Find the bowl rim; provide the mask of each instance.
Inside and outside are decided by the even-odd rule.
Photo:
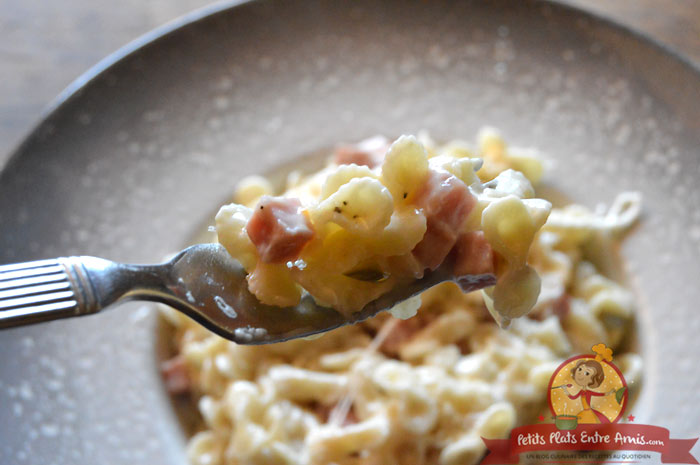
[[[155,43],[175,32],[198,23],[220,13],[256,2],[260,3],[264,0],[222,0],[201,7],[179,16],[137,37],[103,58],[76,78],[43,108],[39,117],[12,149],[4,164],[0,164],[0,176],[14,164],[28,141],[34,137],[47,120],[65,104],[77,97],[83,88],[99,77],[115,64],[137,53],[145,47]],[[540,0],[538,3],[542,6],[559,9],[563,12],[576,15],[599,24],[621,34],[638,45],[649,48],[667,58],[686,68],[700,81],[700,62],[696,63],[687,56],[671,46],[652,36],[596,11],[587,10],[577,5],[566,4],[556,0]]]

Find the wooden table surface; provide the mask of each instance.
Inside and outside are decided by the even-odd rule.
[[[210,3],[208,0],[34,0],[0,0],[0,166],[36,122],[49,102],[77,77],[104,57],[136,37],[182,14]],[[652,37],[700,65],[700,0],[558,0],[604,15]]]

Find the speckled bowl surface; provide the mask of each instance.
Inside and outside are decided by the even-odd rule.
[[[0,264],[70,254],[91,254],[122,261],[153,262],[182,247],[207,222],[241,176],[272,170],[308,152],[379,133],[394,135],[428,129],[436,139],[471,138],[483,124],[497,125],[514,145],[539,147],[553,162],[546,181],[578,202],[590,206],[611,201],[622,190],[638,190],[644,194],[644,219],[625,243],[623,252],[638,295],[640,347],[644,358],[644,387],[633,410],[638,422],[668,427],[673,437],[697,437],[700,428],[697,410],[700,388],[700,320],[696,308],[700,299],[700,189],[696,186],[700,170],[700,73],[661,48],[615,25],[552,3],[498,1],[279,1],[214,6],[153,34],[107,59],[64,93],[57,106],[20,147],[0,176]],[[105,463],[184,463],[184,440],[157,372],[155,316],[149,307],[133,303],[95,316],[0,332],[0,463],[100,464]]]

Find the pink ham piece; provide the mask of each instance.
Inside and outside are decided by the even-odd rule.
[[[475,231],[460,235],[455,246],[455,253],[456,257],[454,267],[454,276],[494,274],[494,256],[492,248],[484,236],[483,231]]]
[[[462,181],[449,173],[431,170],[423,186],[416,194],[415,205],[423,209],[427,223],[427,229],[423,238],[415,247],[411,253],[427,268],[434,270],[442,263],[455,244],[461,227],[477,201]]]
[[[381,164],[390,146],[389,140],[382,136],[376,136],[362,141],[356,144],[338,146],[335,150],[334,160],[338,165],[347,164],[354,164],[371,168],[375,168]]]
[[[397,321],[380,346],[380,350],[384,353],[392,357],[398,357],[401,346],[408,341],[422,328],[427,324],[425,318],[420,318],[414,315],[414,317],[404,320]]]
[[[560,320],[564,320],[570,315],[571,311],[571,297],[568,293],[564,292],[561,296],[552,302],[552,310],[553,314],[557,316]]]
[[[171,394],[183,394],[189,392],[191,389],[191,381],[188,374],[184,358],[182,355],[178,355],[161,363],[160,368],[166,390]]]
[[[247,233],[256,248],[261,261],[265,263],[283,263],[297,258],[305,245],[312,239],[314,233],[311,223],[301,208],[299,199],[263,196],[254,211],[246,226]]]

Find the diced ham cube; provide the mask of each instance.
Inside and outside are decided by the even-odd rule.
[[[415,257],[427,268],[434,270],[442,263],[455,244],[461,227],[477,201],[462,181],[448,173],[431,170],[430,174],[421,189],[417,192],[415,204],[422,209],[426,217],[427,229],[423,238],[412,251]]]
[[[423,309],[414,316],[404,320],[391,319],[385,324],[392,324],[393,326],[382,342],[379,349],[382,353],[391,357],[400,358],[401,349],[404,344],[410,341],[423,329],[432,323],[439,315],[439,313],[434,312],[429,309]]]
[[[170,394],[183,394],[190,391],[191,387],[191,382],[187,371],[184,359],[181,355],[179,355],[163,362],[160,367],[166,389]]]
[[[454,276],[472,275],[494,274],[494,255],[492,249],[481,230],[460,235],[455,246],[455,253],[456,257],[454,267]]]
[[[412,252],[418,261],[426,268],[433,270],[437,268],[444,260],[453,246],[457,235],[441,223],[436,221],[428,221],[426,233],[421,241],[414,248]]]
[[[425,322],[420,318],[414,315],[414,317],[403,320],[396,321],[393,327],[380,346],[380,350],[384,353],[394,357],[398,356],[401,346],[408,341],[423,327]]]
[[[340,165],[345,164],[354,164],[373,168],[380,165],[383,161],[390,144],[389,140],[382,136],[377,136],[362,141],[356,144],[339,146],[335,150],[335,162]]]
[[[548,305],[539,305],[529,313],[527,314],[527,318],[538,321],[542,321],[551,316],[556,316],[563,324],[567,319],[571,312],[571,296],[567,292],[563,291],[559,296],[548,300]]]
[[[299,199],[263,196],[255,208],[252,216],[246,226],[247,233],[256,248],[261,261],[265,263],[283,263],[297,258],[305,245],[312,239],[314,233],[311,223],[302,210]]]
[[[564,292],[561,296],[552,302],[552,313],[557,316],[561,321],[567,318],[571,312],[571,297],[568,293]]]

